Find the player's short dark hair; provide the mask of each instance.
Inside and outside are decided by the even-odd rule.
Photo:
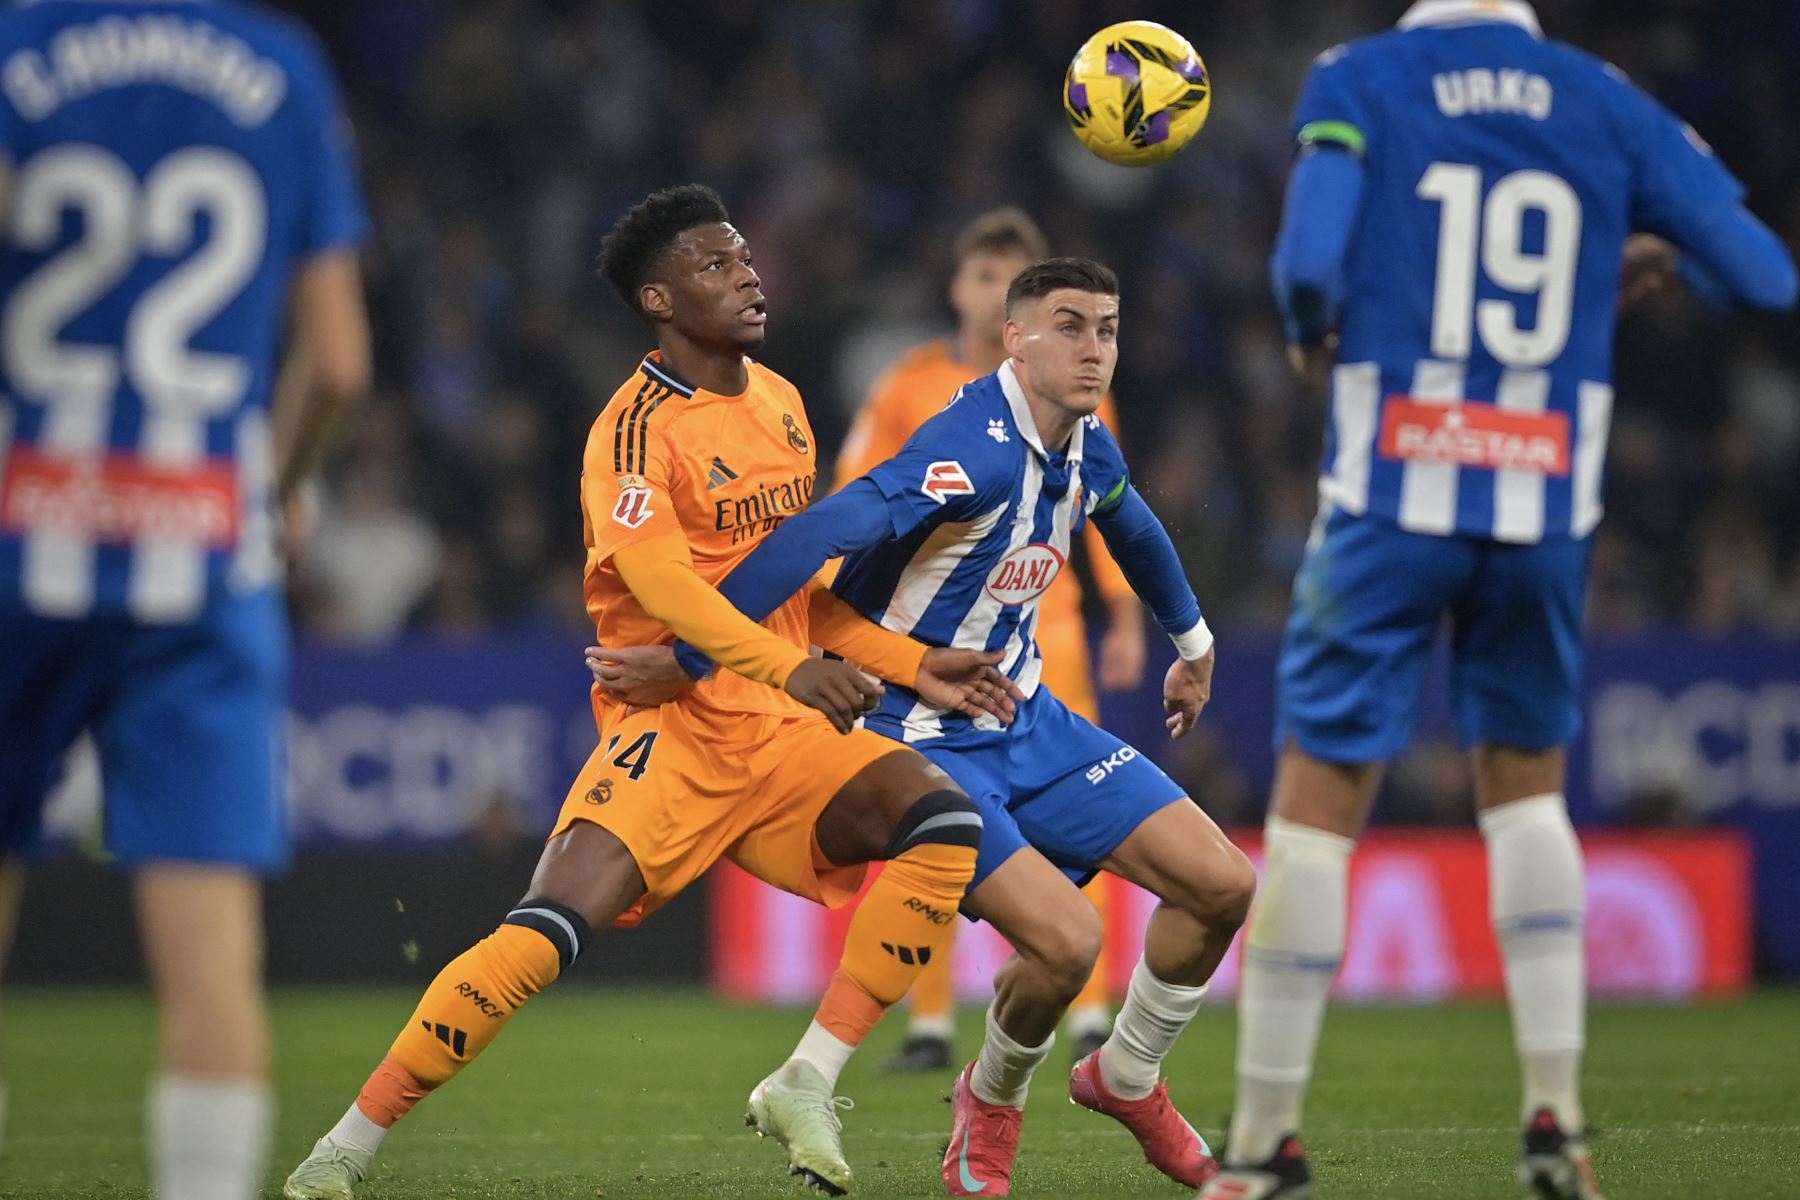
[[[638,294],[660,257],[683,231],[702,225],[728,223],[730,218],[721,197],[713,188],[700,184],[686,184],[653,192],[622,215],[603,240],[597,269],[632,310],[643,315]]]
[[[1041,298],[1057,290],[1070,289],[1117,297],[1120,293],[1117,274],[1104,264],[1092,259],[1068,257],[1057,257],[1034,263],[1019,274],[1008,288],[1005,305],[1010,316],[1021,303]]]
[[[1047,240],[1039,227],[1023,209],[1010,206],[986,212],[975,218],[960,231],[953,245],[953,263],[958,269],[969,259],[978,254],[1020,254],[1032,263],[1046,258],[1049,253]]]

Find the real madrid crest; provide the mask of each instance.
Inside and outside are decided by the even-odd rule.
[[[787,440],[792,449],[798,453],[806,453],[809,447],[808,441],[792,414],[783,414],[783,421],[786,431]]]

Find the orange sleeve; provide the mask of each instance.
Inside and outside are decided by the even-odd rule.
[[[686,541],[671,497],[678,467],[674,453],[661,433],[651,428],[639,436],[629,415],[621,410],[613,419],[597,422],[585,450],[581,485],[585,528],[589,541],[590,569],[599,566],[622,549],[656,538],[673,537]]]
[[[1124,598],[1135,598],[1135,594],[1123,572],[1106,547],[1104,539],[1096,525],[1090,519],[1087,523],[1084,535],[1089,553],[1089,560],[1097,590],[1103,599],[1110,604]]]
[[[927,645],[908,637],[888,630],[870,621],[824,586],[815,582],[810,593],[809,616],[811,636],[815,644],[856,664],[880,678],[904,687],[914,688]]]
[[[808,651],[776,635],[745,616],[694,571],[686,539],[678,534],[635,539],[612,553],[612,560],[623,582],[647,614],[718,663],[750,679],[780,690],[796,667],[809,658]]]
[[[887,371],[877,382],[855,420],[842,448],[835,471],[834,490],[840,489],[875,466],[899,453],[916,428],[909,412],[906,372],[901,366]]]

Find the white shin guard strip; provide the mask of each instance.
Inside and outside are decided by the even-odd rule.
[[[1229,1159],[1235,1164],[1258,1162],[1272,1154],[1282,1137],[1298,1130],[1307,1081],[1310,1077],[1329,990],[1342,956],[1346,932],[1348,866],[1354,840],[1274,816],[1266,824],[1264,869],[1247,931],[1239,1002],[1238,1095],[1228,1142]]]
[[[1106,1090],[1124,1099],[1140,1099],[1150,1094],[1158,1081],[1161,1065],[1177,1037],[1192,1020],[1204,998],[1207,986],[1179,986],[1158,979],[1141,956],[1130,979],[1126,1000],[1108,1038],[1099,1051],[1099,1068]]]
[[[270,1086],[262,1079],[167,1072],[153,1077],[149,1087],[147,1121],[152,1180],[158,1200],[248,1200],[260,1196],[274,1116],[274,1098]]]
[[[1584,873],[1580,848],[1561,794],[1544,794],[1501,805],[1480,814],[1479,824],[1488,849],[1491,914],[1502,955],[1506,986],[1524,1078],[1522,1116],[1529,1117],[1538,1107],[1549,1106],[1565,1129],[1577,1135],[1583,1128],[1578,1081],[1581,1056],[1585,1044]]]

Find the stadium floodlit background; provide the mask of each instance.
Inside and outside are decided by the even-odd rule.
[[[1137,483],[1173,533],[1221,646],[1217,691],[1199,736],[1172,748],[1160,736],[1158,644],[1146,688],[1104,698],[1108,723],[1152,751],[1222,823],[1255,837],[1268,780],[1274,646],[1312,516],[1323,403],[1288,374],[1266,270],[1290,157],[1286,118],[1307,63],[1321,48],[1393,23],[1401,0],[1281,0],[1176,4],[1071,0],[669,0],[660,4],[578,0],[290,2],[325,42],[352,105],[375,226],[366,261],[379,383],[325,477],[312,542],[291,577],[297,644],[290,750],[298,865],[270,894],[271,976],[277,984],[406,981],[358,1014],[355,1044],[329,1015],[287,1019],[344,1055],[303,1066],[310,1120],[339,1110],[423,981],[518,896],[564,786],[593,743],[582,661],[580,454],[588,425],[650,340],[591,271],[601,233],[649,189],[695,179],[719,188],[752,246],[771,306],[766,362],[801,387],[824,452],[835,449],[874,375],[905,347],[948,330],[949,243],[964,220],[999,204],[1023,204],[1061,252],[1097,255],[1120,269],[1125,295],[1117,400]],[[1800,329],[1794,318],[1723,317],[1673,294],[1622,320],[1606,518],[1594,552],[1587,729],[1571,760],[1570,799],[1609,892],[1589,939],[1611,991],[1689,1000],[1800,976],[1800,496]],[[1800,247],[1800,6],[1733,0],[1544,0],[1545,30],[1613,60],[1698,129],[1748,187],[1752,210]],[[1436,999],[1498,993],[1466,773],[1438,717],[1391,780],[1377,822],[1440,834],[1380,833],[1362,863],[1345,989],[1367,996]],[[1065,129],[1057,95],[1067,58],[1094,28],[1131,16],[1165,20],[1196,42],[1216,84],[1210,125],[1168,166],[1128,171],[1092,159]],[[745,998],[802,999],[823,982],[833,927],[728,878],[713,884],[738,921],[722,929],[704,885],[641,932],[609,939],[577,973],[590,980],[702,984]],[[52,818],[72,846],[32,883],[11,978],[35,986],[136,978],[121,889],[85,854],[95,790],[90,765],[75,761]],[[1651,1009],[1616,1018],[1640,1042],[1672,1037],[1687,1010]],[[1001,949],[975,936],[960,983],[976,998]],[[1503,1016],[1479,1009],[1498,1084],[1510,1096]],[[560,1070],[521,1051],[506,1077],[530,1091]],[[1229,1104],[1229,1054],[1213,1047],[1208,1103]],[[730,1119],[740,1082],[730,1073],[709,1102]],[[1441,1123],[1507,1126],[1507,1106]],[[930,1160],[933,1142],[884,1148]],[[1230,1039],[1224,1006],[1206,1036]],[[641,1043],[632,1069],[656,1084]]]

